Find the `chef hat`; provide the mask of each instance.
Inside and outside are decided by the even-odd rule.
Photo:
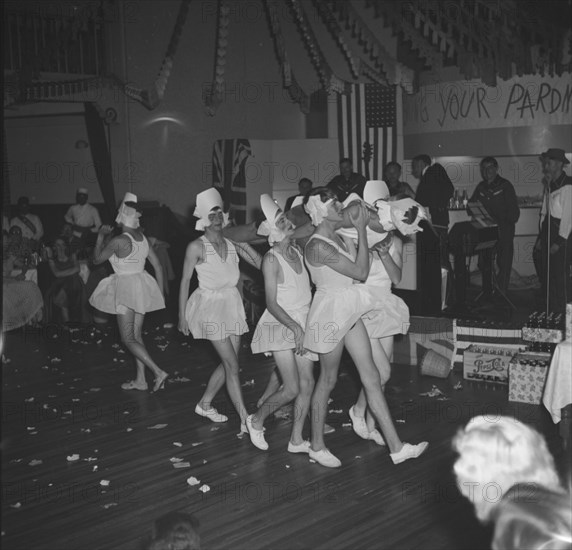
[[[124,196],[123,200],[119,207],[118,214],[115,220],[116,223],[135,229],[139,227],[139,219],[141,214],[132,206],[125,203],[137,204],[137,197],[134,193],[127,192]]]
[[[370,180],[366,182],[363,193],[363,198],[365,202],[373,206],[378,199],[387,200],[390,195],[389,190],[385,182],[381,180]]]
[[[217,189],[212,187],[200,193],[196,197],[196,205],[193,216],[199,218],[194,228],[199,231],[204,231],[205,228],[211,225],[211,223],[208,218],[213,209],[218,208],[223,209],[223,201],[221,196]]]

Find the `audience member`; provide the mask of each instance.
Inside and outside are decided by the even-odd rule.
[[[23,238],[32,240],[38,243],[42,238],[44,234],[43,226],[39,217],[30,213],[30,206],[28,197],[19,197],[17,205],[17,215],[11,219],[10,224],[11,227],[16,226],[20,228],[22,233]]]
[[[284,212],[288,211],[292,208],[292,204],[296,197],[302,197],[311,191],[313,184],[311,180],[307,178],[301,178],[298,184],[298,189],[299,191],[297,195],[293,195],[288,198],[285,204]]]
[[[415,199],[415,193],[408,183],[401,181],[402,171],[402,166],[397,162],[393,161],[386,164],[384,171],[384,180],[388,187],[391,196],[403,195]]]
[[[94,239],[102,224],[98,210],[88,202],[88,191],[84,188],[78,188],[76,195],[76,203],[70,207],[65,215],[65,221],[72,225],[73,235],[82,240],[82,244],[88,244]]]
[[[201,546],[199,531],[199,523],[193,515],[180,512],[173,512],[165,515],[155,521],[152,540],[145,546],[145,550],[200,550]]]
[[[337,198],[340,202],[344,201],[350,193],[355,193],[361,197],[363,197],[363,192],[366,182],[365,177],[353,171],[353,164],[351,159],[347,158],[341,159],[339,164],[340,174],[336,176],[328,183],[327,187],[334,192]]]
[[[508,289],[513,261],[515,226],[520,216],[520,210],[518,206],[516,194],[513,185],[507,180],[498,174],[498,161],[492,157],[485,157],[480,164],[481,175],[483,179],[477,186],[469,202],[479,201],[498,226],[499,238],[496,247],[496,260],[498,268],[497,282],[500,290],[504,292]]]

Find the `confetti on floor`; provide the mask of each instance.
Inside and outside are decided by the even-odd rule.
[[[73,462],[79,460],[80,456],[79,454],[73,454],[67,456],[67,461],[69,462]]]
[[[444,396],[443,392],[436,386],[434,384],[429,392],[420,393],[419,396],[433,397],[437,397]]]
[[[156,424],[156,425],[148,427],[147,429],[162,429],[166,427],[167,427],[168,424]]]
[[[199,485],[200,483],[200,482],[196,477],[192,476],[187,479],[187,484],[191,486]]]

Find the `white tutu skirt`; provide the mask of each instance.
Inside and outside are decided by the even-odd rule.
[[[375,308],[362,316],[363,321],[369,336],[372,339],[382,338],[398,334],[405,334],[408,332],[410,319],[409,309],[403,300],[396,296],[389,289],[385,291],[375,291],[371,293],[372,297],[372,302]]]
[[[187,301],[185,316],[191,333],[195,339],[204,339],[218,341],[223,340],[231,335],[239,335],[249,332],[243,303],[239,292],[236,287],[217,290],[196,289]]]
[[[157,282],[148,272],[144,271],[139,273],[125,274],[120,275],[114,274],[100,281],[89,300],[90,304],[100,311],[111,314],[125,314],[129,309],[141,314],[165,308],[165,303]]]
[[[296,349],[295,348],[294,336],[293,332],[280,322],[266,309],[260,319],[254,332],[251,344],[251,349],[253,354]],[[289,316],[295,321],[304,329],[306,326],[306,322],[310,307],[308,306],[294,310],[286,310]],[[312,361],[317,361],[318,357],[316,354],[308,351],[302,356]]]
[[[305,348],[316,353],[323,354],[332,351],[343,339],[347,333],[361,317],[365,313],[372,309],[370,297],[364,292],[364,286],[356,284],[346,288],[332,289],[325,291],[317,291],[312,302],[306,325],[304,343]]]

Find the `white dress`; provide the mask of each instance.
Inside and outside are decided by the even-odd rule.
[[[132,250],[126,258],[120,258],[113,254],[109,259],[115,274],[101,280],[89,299],[90,304],[100,311],[111,314],[125,314],[129,309],[141,314],[165,308],[165,303],[157,282],[145,269],[145,262],[149,252],[149,245],[147,240],[144,236],[142,241],[136,241],[131,234],[126,232],[122,234],[127,236],[131,240]]]
[[[185,317],[194,338],[220,341],[231,335],[240,335],[248,332],[244,306],[237,285],[239,278],[239,257],[235,247],[232,242],[226,239],[227,253],[224,261],[219,255],[213,245],[206,237],[200,237],[204,248],[204,261],[196,265],[199,286],[188,299],[185,311]]]
[[[316,290],[307,319],[304,342],[304,347],[314,352],[322,354],[332,351],[360,318],[364,314],[372,309],[371,297],[364,289],[364,285],[354,284],[353,279],[337,272],[325,265],[316,267],[307,262],[309,272],[316,286]],[[342,249],[338,244],[330,239],[318,234],[310,236],[308,243],[313,239],[319,238],[335,247],[339,252],[353,261],[351,254]]]
[[[271,249],[268,253],[271,259],[278,262],[282,269],[283,277],[283,283],[277,284],[277,303],[285,310],[288,315],[304,329],[309,311],[312,298],[309,277],[303,262],[302,256],[296,249],[292,248],[301,261],[302,272],[298,274],[281,254]],[[251,348],[253,353],[260,353],[295,349],[294,333],[279,321],[266,309],[258,322],[252,339]],[[319,360],[316,354],[308,352],[303,356],[312,361]]]
[[[372,302],[374,309],[361,316],[370,338],[375,339],[400,334],[407,334],[409,326],[409,310],[404,301],[392,293],[392,283],[382,261],[376,253],[371,264],[369,276],[363,286],[368,293]],[[389,252],[394,257],[396,247],[392,245]]]

